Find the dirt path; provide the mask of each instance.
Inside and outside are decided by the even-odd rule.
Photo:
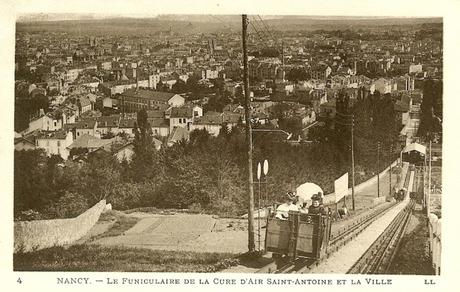
[[[120,236],[100,238],[91,242],[92,244],[109,245],[116,245],[147,248],[162,250],[172,250],[218,252],[242,253],[247,250],[247,232],[246,221],[241,219],[217,219],[210,215],[196,214],[183,214],[167,215],[145,214],[136,214],[136,217],[143,218],[137,224]]]

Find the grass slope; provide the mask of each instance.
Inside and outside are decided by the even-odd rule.
[[[104,247],[96,245],[75,245],[68,248],[58,247],[54,247],[33,252],[20,254],[15,254],[13,258],[14,271],[80,271],[97,272],[95,271],[118,272],[215,272],[237,264],[239,260],[231,254],[223,253],[204,253],[169,251],[158,251],[146,249],[121,247]]]

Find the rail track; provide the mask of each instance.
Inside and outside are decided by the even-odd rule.
[[[328,258],[342,247],[355,238],[371,224],[389,210],[401,202],[394,202],[376,208],[364,215],[359,216],[349,224],[332,234],[329,240],[329,244],[319,259],[297,259],[293,261],[285,258],[277,258],[272,262],[258,270],[256,273],[309,273],[315,267]],[[358,261],[352,267],[348,273],[379,273],[388,270],[389,265],[393,259],[401,238],[410,219],[410,215],[415,203],[411,201],[396,217],[379,237]],[[404,179],[403,186],[408,190],[411,173],[409,170]]]
[[[304,259],[298,259],[294,261],[290,261],[284,258],[277,259],[258,270],[257,273],[308,273],[311,268],[317,265],[327,258],[333,253],[339,250],[339,249],[357,236],[373,222],[380,217],[397,204],[395,202],[384,205],[386,206],[377,208],[369,213],[360,217],[331,235],[330,243],[325,252],[320,260]]]
[[[383,274],[387,273],[401,240],[410,221],[411,214],[416,202],[412,200],[396,217],[378,238],[361,257],[350,269],[347,273],[351,274]]]

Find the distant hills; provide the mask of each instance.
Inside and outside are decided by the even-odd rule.
[[[31,13],[29,14],[23,14],[18,17],[17,20],[18,23],[39,22],[46,22],[76,20],[92,20],[115,19],[124,18],[128,17],[137,18],[144,18],[148,17],[152,18],[158,15],[146,14],[132,14],[118,15],[114,14],[78,13]]]
[[[122,33],[138,32],[146,30],[151,32],[170,29],[175,32],[182,33],[189,33],[193,31],[207,33],[225,30],[239,30],[241,26],[241,15],[169,15],[135,14],[114,15],[110,14],[86,14],[66,13],[60,14],[40,13],[19,16],[17,20],[17,30],[35,31],[39,30],[64,31],[84,30],[90,32],[106,32],[115,31]],[[261,16],[265,23],[274,30],[338,30],[385,26],[408,26],[426,24],[442,24],[442,18],[417,18],[409,17],[405,18],[379,17],[320,16]],[[260,20],[255,16],[249,16],[249,20]]]

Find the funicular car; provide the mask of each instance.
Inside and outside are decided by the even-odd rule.
[[[268,214],[267,221],[265,243],[265,250],[272,253],[274,258],[287,257],[293,260],[299,258],[319,259],[325,254],[329,241],[331,229],[331,220],[330,215],[312,214],[305,214],[298,212],[289,212],[288,220],[276,218],[276,212],[272,211]]]
[[[403,201],[406,195],[406,191],[408,191],[404,188],[401,189],[395,193],[394,198],[398,201]]]

